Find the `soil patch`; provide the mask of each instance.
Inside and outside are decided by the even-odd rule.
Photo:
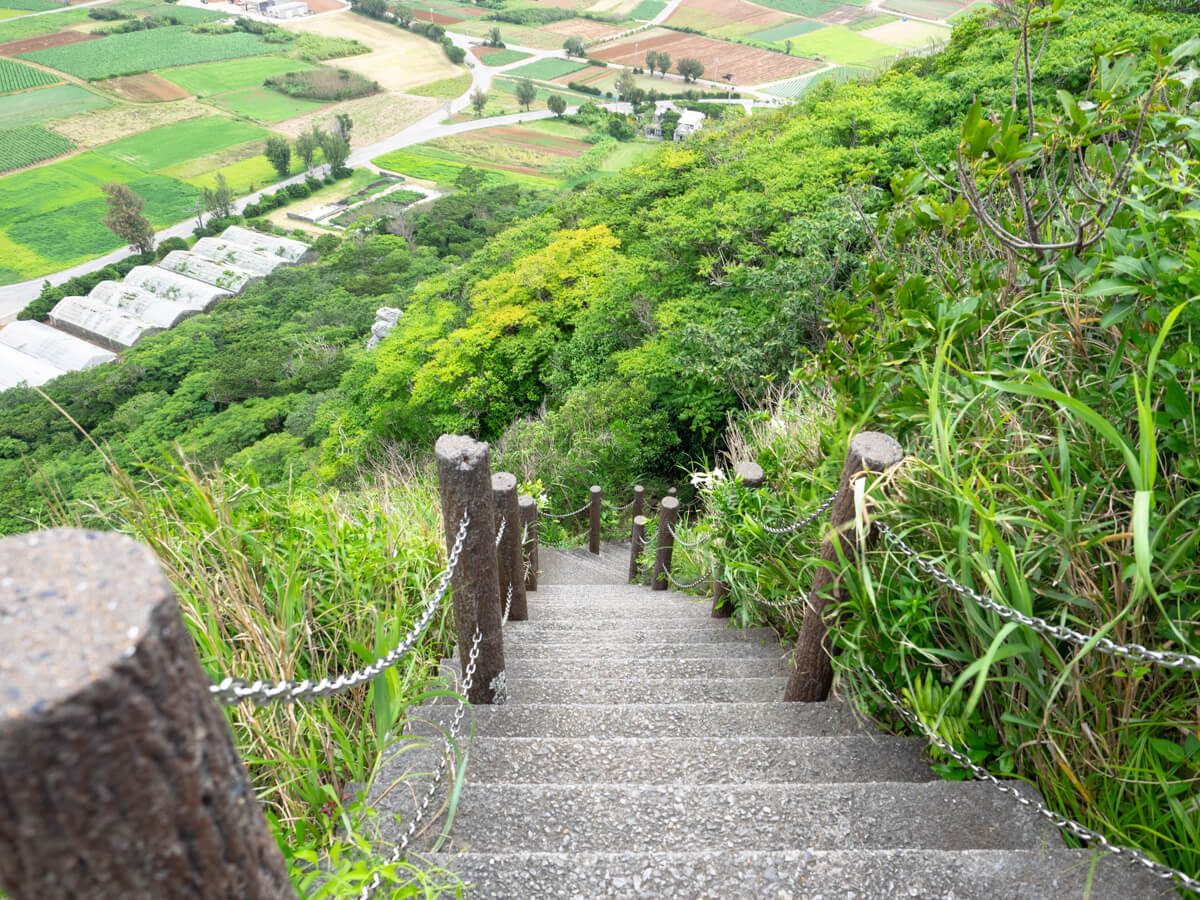
[[[444,25],[449,25],[458,23],[464,21],[464,17],[458,17],[432,11],[431,9],[424,9],[415,12],[414,17],[416,20]]]
[[[671,25],[709,30],[733,23],[739,23],[739,30],[748,32],[766,29],[793,18],[788,13],[754,4],[743,0],[684,0],[668,20]]]
[[[309,8],[315,13],[327,12],[344,8],[344,4],[338,0],[303,0]]]
[[[503,144],[536,152],[542,152],[565,157],[578,157],[592,147],[585,142],[570,138],[554,138],[552,143],[546,143],[546,136],[538,132],[517,126],[503,126],[486,130],[484,135],[487,139]]]
[[[577,36],[587,41],[599,39],[618,33],[625,29],[621,26],[585,19],[568,19],[541,26],[540,30],[567,37],[572,36]]]
[[[585,84],[593,80],[604,77],[606,75],[611,74],[609,69],[595,66],[591,66],[584,69],[565,75],[553,80],[552,83],[566,86],[571,81]]]
[[[141,75],[118,77],[99,82],[99,86],[108,89],[123,99],[141,102],[170,101],[190,97],[189,93],[177,85],[151,73]]]
[[[704,78],[716,80],[731,72],[734,84],[755,84],[792,77],[819,68],[821,64],[814,60],[782,54],[694,35],[657,29],[639,34],[637,42],[630,39],[592,50],[590,54],[598,59],[632,65],[643,65],[646,52],[653,50],[666,51],[674,61],[687,57],[698,59],[705,65]],[[714,61],[718,61],[720,72],[713,72]]]
[[[834,10],[819,17],[819,20],[829,24],[844,25],[851,23],[862,17],[863,13],[863,9],[859,7],[848,5],[843,5]]]
[[[65,30],[0,44],[0,55],[9,56],[15,56],[19,54],[57,47],[100,38],[100,35],[71,30]]]
[[[476,46],[471,48],[471,53],[481,60],[487,56],[501,51],[505,48],[503,48]]]

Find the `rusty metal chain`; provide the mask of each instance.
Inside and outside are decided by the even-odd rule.
[[[1151,663],[1168,668],[1200,671],[1200,656],[1170,651],[1151,650],[1137,643],[1121,645],[1106,637],[1078,632],[1063,625],[1055,625],[1041,618],[1024,614],[990,598],[957,581],[938,566],[922,557],[883,521],[877,519],[873,522],[887,542],[916,563],[919,568],[939,584],[1008,620],[1015,621],[1049,637],[1081,646],[1090,645],[1100,653]]]
[[[311,680],[270,682],[258,681],[248,684],[244,681],[228,677],[208,688],[219,704],[230,706],[249,700],[260,706],[275,702],[290,703],[314,699],[345,692],[357,686],[371,681],[386,670],[394,666],[414,648],[440,608],[461,554],[469,523],[469,515],[464,513],[448,557],[447,564],[430,599],[420,617],[404,640],[386,655],[360,670],[331,679],[326,677],[315,682]]]
[[[949,744],[905,706],[897,695],[888,688],[870,666],[863,663],[863,671],[878,690],[908,723],[919,730],[928,740],[972,772],[977,779],[991,783],[1014,800],[1048,819],[1057,827],[1067,831],[1077,838],[1097,844],[1111,854],[1122,857],[1147,869],[1156,877],[1173,880],[1193,891],[1200,892],[1200,881],[1153,859],[1139,849],[1115,844],[1103,835],[1049,808],[1042,802],[1029,799],[984,768],[976,764],[964,753]],[[847,666],[844,671],[855,671]]]
[[[754,522],[769,533],[779,535],[794,532],[806,526],[817,519],[831,507],[837,496],[837,489],[835,489],[815,510],[802,519],[785,526],[777,528],[770,526],[759,520],[751,517]]]

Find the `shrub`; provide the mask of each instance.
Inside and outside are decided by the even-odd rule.
[[[314,192],[325,186],[322,180],[307,174],[305,177],[305,183],[311,192]]]
[[[178,250],[188,250],[188,243],[184,238],[178,237],[172,237],[166,239],[158,244],[156,251],[156,257],[160,260],[173,251]]]
[[[344,69],[332,69],[322,67],[314,70],[285,73],[267,78],[263,84],[290,96],[323,101],[341,101],[365,96],[379,92],[380,88],[376,82]]]
[[[308,197],[311,192],[305,183],[295,183],[287,185],[285,189],[289,197],[293,199],[302,199]]]

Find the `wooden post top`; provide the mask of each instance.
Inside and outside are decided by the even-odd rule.
[[[30,714],[38,714],[99,679],[123,659],[133,655],[150,627],[152,612],[173,592],[151,550],[128,537],[110,533],[62,528],[0,539],[0,696],[0,730]]]
[[[455,435],[441,435],[435,445],[435,454],[439,460],[443,460],[453,465],[460,470],[467,471],[472,470],[488,461],[488,443],[477,441],[467,436]]]
[[[502,492],[515,491],[517,484],[517,479],[513,474],[505,472],[500,472],[492,474],[492,488],[494,492]]]
[[[660,503],[660,508],[668,510],[678,510],[679,502],[677,498],[672,496],[665,496]]]
[[[536,499],[530,495],[524,494],[518,495],[518,505],[522,513],[533,510],[536,510],[537,506]]]
[[[761,487],[765,477],[762,468],[757,463],[750,461],[743,461],[736,464],[734,472],[735,478],[742,481],[749,487]]]
[[[873,431],[859,432],[851,438],[849,449],[848,461],[860,460],[859,469],[874,472],[881,472],[903,461],[904,451],[898,441],[888,435]]]

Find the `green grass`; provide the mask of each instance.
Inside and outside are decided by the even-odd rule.
[[[145,172],[152,172],[237,145],[260,139],[265,140],[271,133],[255,125],[222,116],[211,116],[168,125],[101,146],[95,152],[105,157],[127,163]]]
[[[291,97],[270,88],[260,87],[235,92],[214,97],[210,101],[216,106],[231,113],[265,123],[275,123],[319,110],[324,104],[318,101]]]
[[[807,20],[795,20],[758,32],[748,35],[753,39],[766,42],[779,42],[821,29],[825,27],[823,23]]]
[[[531,54],[521,51],[509,49],[503,49],[492,53],[488,54],[482,58],[482,62],[486,65],[493,67],[501,66],[529,58]]]
[[[61,8],[62,4],[45,0],[1,0],[0,7],[25,12],[40,12],[58,8]]]
[[[63,11],[41,16],[28,17],[9,22],[0,22],[0,44],[58,31],[72,25],[88,21],[87,10],[76,8],[70,9],[64,8]]]
[[[215,188],[217,173],[223,175],[231,189],[236,193],[241,194],[273,184],[279,180],[279,176],[268,160],[259,154],[236,162],[224,164],[215,169],[195,175],[184,175],[172,169],[166,170],[161,174],[171,175],[197,188]],[[298,174],[303,168],[302,162],[294,157],[291,168],[291,174]]]
[[[840,26],[830,26],[823,29],[792,39],[792,52],[797,55],[827,60],[841,65],[862,66],[871,66],[882,62],[897,55],[898,49]]]
[[[91,110],[107,107],[112,104],[109,100],[74,84],[61,84],[36,90],[11,94],[0,97],[0,128],[12,128],[24,125],[48,122]]]
[[[418,150],[399,150],[371,160],[379,168],[398,173],[416,179],[429,181],[446,186],[453,185],[458,175],[469,164],[456,161],[458,157],[430,148],[422,148]],[[489,168],[474,162],[473,167],[486,170],[489,183],[514,182],[528,187],[541,188],[552,187],[556,182],[544,178]]]
[[[652,20],[665,9],[667,4],[661,0],[642,0],[629,14],[630,18],[646,21]]]
[[[760,0],[760,5],[775,9],[792,14],[811,18],[815,18],[837,9],[841,4],[832,0]]]
[[[0,172],[23,167],[70,152],[75,149],[75,145],[69,140],[48,130],[40,125],[24,125],[19,127],[0,130]]]
[[[56,75],[4,58],[0,58],[0,94],[24,90],[44,85],[52,84],[62,81]]]
[[[663,145],[659,142],[643,141],[637,141],[619,142],[615,149],[603,159],[599,167],[600,172],[617,172],[643,161],[652,155]]]
[[[157,74],[198,97],[205,97],[262,86],[267,77],[294,71],[303,71],[316,68],[313,64],[303,61],[275,56],[261,56],[158,70]]]
[[[868,75],[865,70],[846,67],[839,67],[812,75],[802,77],[779,83],[763,89],[767,93],[777,96],[791,98],[796,98],[801,96],[809,90],[826,80],[841,82]]]
[[[175,18],[183,25],[193,25],[228,18],[228,14],[217,11],[184,6],[177,4],[155,9],[153,13]]]
[[[197,35],[184,26],[172,26],[137,32],[109,36],[102,39],[31,52],[20,56],[84,79],[92,80],[139,73],[168,66],[212,61],[273,53],[279,46],[264,43],[255,35],[240,33],[220,35]]]
[[[562,97],[567,100],[569,105],[577,105],[587,99],[600,99],[565,89],[549,89],[538,86],[534,103],[532,109],[544,107],[549,96],[553,94]],[[493,81],[492,92],[502,104],[514,104],[514,111],[524,108],[516,105],[516,91],[517,81],[506,77],[500,77]]]
[[[902,15],[911,15],[934,19],[945,19],[960,11],[960,7],[955,3],[939,2],[935,0],[885,0],[884,5],[885,11],[896,12]]]
[[[472,77],[469,73],[442,79],[416,87],[407,89],[406,93],[417,96],[428,97],[441,100],[459,97],[471,88]]]
[[[573,60],[550,58],[536,61],[509,71],[505,74],[516,77],[526,77],[537,80],[548,81],[573,73],[587,67],[587,63]]]

